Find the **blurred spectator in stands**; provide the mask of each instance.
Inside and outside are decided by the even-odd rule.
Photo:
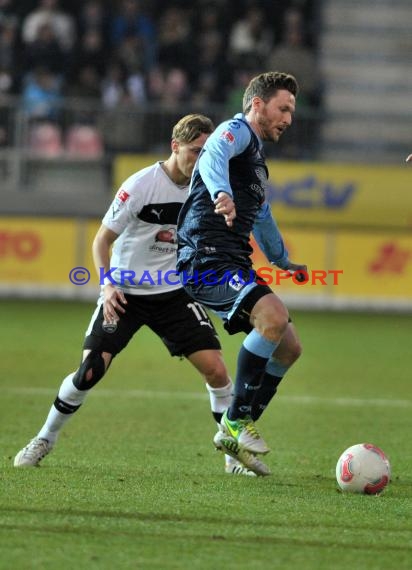
[[[12,71],[7,67],[5,67],[0,64],[0,148],[12,143],[12,126],[15,114],[13,107],[9,107],[9,101],[11,96],[15,94],[16,90],[16,83]]]
[[[80,124],[93,125],[97,123],[98,119],[101,94],[101,79],[98,72],[94,66],[86,64],[77,70],[77,74],[68,83],[65,92],[67,107],[67,113],[65,117],[67,124]]]
[[[80,36],[82,36],[88,32],[93,30],[99,33],[104,38],[105,42],[108,40],[109,26],[109,13],[106,7],[101,0],[89,0],[82,3],[78,17],[78,31]]]
[[[17,78],[17,73],[16,66],[18,66],[20,62],[16,59],[16,52],[18,41],[17,35],[18,23],[14,17],[0,17],[0,66],[3,70],[7,69],[11,73]]]
[[[166,109],[175,109],[184,104],[190,101],[190,91],[188,74],[184,70],[179,68],[162,69],[159,65],[151,70],[147,79],[147,98],[149,101],[160,105]]]
[[[229,36],[229,61],[236,67],[246,67],[250,69],[264,68],[264,64],[268,54],[274,45],[274,32],[268,23],[265,12],[258,4],[251,4],[247,9],[245,15],[234,23]]]
[[[12,71],[8,67],[3,65],[0,62],[0,102],[6,101],[8,95],[13,95],[16,91],[16,85]]]
[[[119,8],[113,16],[111,21],[110,32],[112,46],[115,48],[119,46],[127,36],[132,36],[136,38],[142,52],[144,71],[148,72],[154,64],[156,59],[155,29],[154,24],[150,18],[142,12],[139,0],[122,0]]]
[[[3,18],[4,18],[12,16],[13,17],[17,16],[16,14],[16,10],[13,4],[14,4],[13,0],[0,0],[0,23]]]
[[[39,67],[47,68],[52,72],[56,74],[63,75],[67,68],[67,59],[65,53],[61,48],[55,33],[54,29],[50,23],[46,22],[38,27],[36,38],[30,44],[25,46],[23,56],[23,65],[26,72]]]
[[[39,0],[38,7],[31,11],[24,19],[22,25],[22,39],[25,44],[31,44],[36,40],[40,28],[45,24],[51,25],[54,31],[61,48],[64,52],[69,53],[73,48],[76,38],[76,23],[74,18],[68,13],[60,9],[59,0]]]
[[[59,119],[60,115],[62,99],[62,83],[60,78],[45,67],[39,67],[26,75],[23,82],[22,101],[22,107],[24,111],[30,119],[39,120],[48,120],[55,121]]]
[[[140,105],[146,102],[146,88],[145,79],[142,73],[138,69],[134,70],[130,69],[126,79],[127,94],[128,93],[131,102],[135,105]]]
[[[93,66],[102,79],[106,69],[106,62],[110,56],[110,52],[108,49],[101,32],[97,29],[90,28],[82,35],[73,54],[70,75],[70,79],[75,78],[79,70],[80,69],[86,66]]]
[[[282,70],[295,76],[299,84],[299,109],[318,107],[320,99],[320,89],[321,85],[319,67],[317,61],[316,55],[313,50],[305,45],[305,36],[304,23],[300,13],[294,9],[285,13],[285,24],[283,30],[282,42],[270,53],[266,61],[265,68],[275,70]]]
[[[191,25],[188,11],[176,5],[171,5],[164,10],[159,19],[158,24],[157,42],[158,50],[158,60],[160,65],[164,68],[179,68],[187,70],[192,58],[188,54],[194,55],[192,49],[193,47],[191,35],[192,26]]]
[[[188,53],[193,53],[192,57],[187,58],[187,65],[190,70],[190,82],[193,92],[192,100],[195,105],[203,106],[209,102],[214,103],[224,103],[227,93],[227,87],[231,80],[231,70],[226,58],[226,37],[224,33],[224,25],[222,21],[222,15],[217,4],[210,4],[202,9],[199,14],[195,14],[196,18],[194,22],[192,46]]]
[[[161,100],[165,87],[165,78],[163,70],[158,66],[156,66],[151,69],[147,75],[146,81],[146,85],[148,100],[153,103],[157,103]]]
[[[200,34],[196,43],[197,52],[199,54],[194,66],[191,82],[193,90],[192,102],[196,105],[201,106],[210,103],[222,103],[226,100],[227,94],[227,86],[231,79],[231,74],[230,69],[224,58],[224,47],[222,35],[218,32],[214,33],[210,32]]]
[[[111,109],[116,107],[128,101],[126,86],[126,74],[123,66],[115,60],[111,60],[107,67],[106,73],[103,79],[101,87],[101,97],[104,107]]]
[[[231,84],[226,97],[226,107],[229,115],[233,115],[238,112],[239,108],[243,108],[243,97],[245,89],[251,80],[260,70],[250,70],[239,67],[234,71]]]
[[[20,63],[16,57],[18,20],[13,10],[12,4],[7,0],[0,0],[0,147],[4,147],[12,143],[12,129],[14,114],[9,106],[10,97],[16,94],[19,88],[19,83],[20,75],[19,71]]]
[[[294,7],[285,12],[282,41],[270,54],[266,60],[265,69],[278,70],[290,73],[296,77],[299,85],[298,105],[299,119],[280,142],[279,149],[291,157],[306,157],[310,158],[314,144],[314,138],[318,129],[318,120],[316,116],[321,106],[322,83],[317,58],[313,50],[305,44],[305,33],[304,20],[301,12]]]
[[[143,76],[136,72],[128,75],[126,68],[119,60],[113,58],[109,63],[106,73],[101,86],[101,98],[104,106],[108,109],[114,109],[119,106],[135,105],[139,105],[146,100],[146,95]]]
[[[164,90],[160,101],[161,107],[171,110],[179,110],[181,105],[188,102],[190,99],[190,90],[188,76],[184,69],[176,68],[171,68],[165,72]]]
[[[140,43],[140,39],[135,36],[130,35],[125,37],[119,45],[112,51],[112,56],[124,66],[127,76],[136,73],[143,72],[144,68],[144,58]]]
[[[66,90],[66,94],[68,97],[80,99],[100,99],[101,93],[100,78],[96,68],[92,65],[86,64],[78,69],[78,73],[68,85]]]

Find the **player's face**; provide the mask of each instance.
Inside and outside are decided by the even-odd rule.
[[[181,173],[188,179],[191,177],[195,164],[200,153],[206,141],[210,134],[202,133],[200,136],[189,143],[178,142],[177,163],[178,167]]]
[[[292,123],[293,114],[295,110],[295,98],[293,94],[286,90],[282,89],[277,92],[275,96],[266,103],[259,99],[259,103],[255,109],[255,121],[257,125],[260,136],[263,140],[277,142],[282,134]]]

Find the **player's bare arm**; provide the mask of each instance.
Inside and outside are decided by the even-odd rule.
[[[412,154],[411,154],[406,158],[406,162],[412,162]]]
[[[94,239],[92,249],[94,264],[98,275],[100,278],[100,268],[104,267],[104,272],[108,272],[110,268],[110,251],[112,245],[118,236],[117,234],[102,224],[99,229]],[[122,291],[109,282],[103,289],[104,298],[103,305],[103,314],[106,321],[111,322],[119,320],[118,313],[125,313],[124,305],[128,303]]]
[[[223,215],[227,226],[232,228],[233,221],[236,217],[236,210],[234,202],[230,195],[225,192],[219,192],[216,199],[214,200],[215,208],[215,213],[218,214]]]

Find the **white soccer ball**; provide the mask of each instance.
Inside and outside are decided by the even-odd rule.
[[[391,474],[391,469],[389,461],[385,454],[381,449],[370,443],[363,443],[354,445],[345,450],[339,458],[336,467],[336,476],[337,482],[341,490],[345,492],[349,492],[369,494],[378,494],[386,487],[390,480]]]

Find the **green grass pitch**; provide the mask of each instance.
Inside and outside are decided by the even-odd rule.
[[[279,393],[259,423],[262,433],[273,449],[266,459],[274,474],[267,478],[232,477],[223,473],[223,456],[214,450],[211,442],[215,429],[202,380],[187,362],[171,359],[160,341],[149,330],[142,330],[114,362],[110,370],[60,436],[54,451],[38,469],[19,470],[12,467],[13,456],[40,429],[63,377],[76,368],[80,359],[82,338],[94,305],[85,303],[4,300],[0,302],[1,325],[0,404],[1,471],[0,482],[0,570],[42,569],[237,570],[241,568],[295,570],[399,570],[412,568],[412,447],[411,316],[403,315],[291,312],[304,346],[304,355],[281,385]],[[370,441],[385,450],[392,463],[393,481],[381,496],[348,495],[337,492],[334,473],[337,458],[350,444]],[[237,350],[243,335],[229,336],[218,325],[229,369],[234,374]]]

